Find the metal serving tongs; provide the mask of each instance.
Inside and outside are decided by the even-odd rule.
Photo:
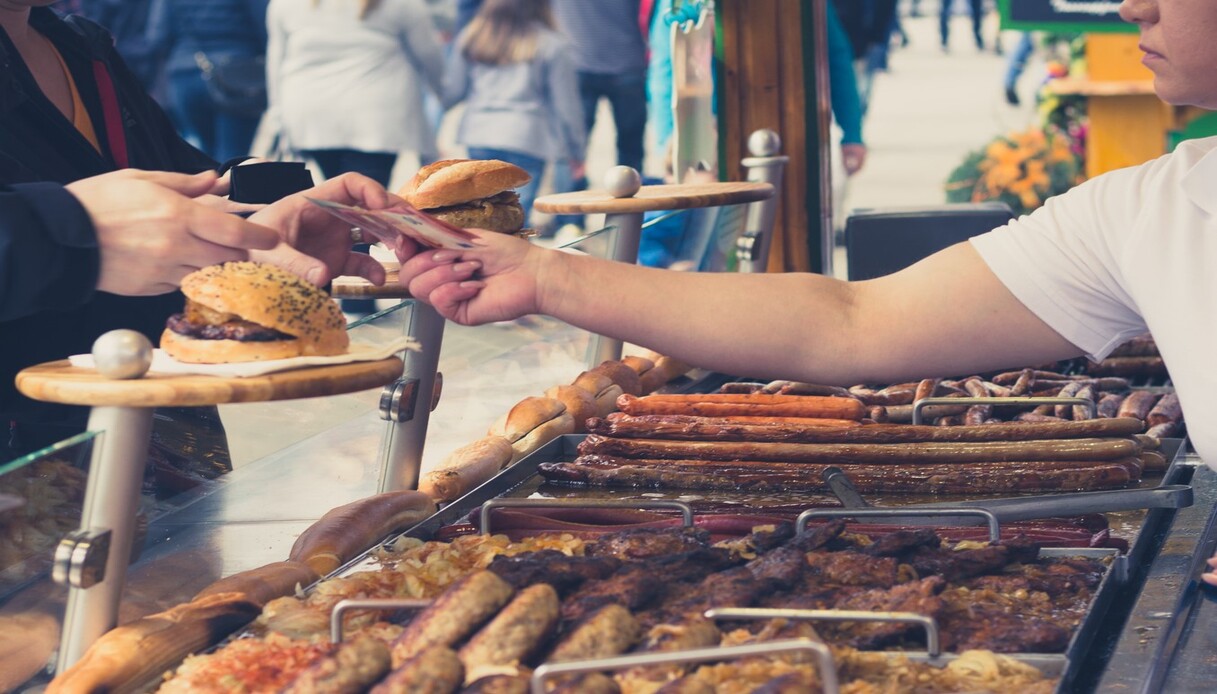
[[[896,515],[903,509],[920,511],[936,509],[981,509],[989,511],[1001,522],[1075,516],[1084,514],[1159,508],[1177,509],[1191,506],[1193,502],[1193,489],[1187,485],[1163,485],[1155,488],[1115,490],[1032,496],[929,503],[884,509]],[[846,509],[870,508],[846,474],[837,467],[825,469],[823,476]],[[965,517],[915,517],[905,518],[894,515],[884,519],[898,524],[950,526],[976,524]]]

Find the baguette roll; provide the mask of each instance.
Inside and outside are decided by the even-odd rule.
[[[511,465],[538,449],[555,438],[562,435],[575,433],[575,420],[570,414],[564,411],[562,414],[541,424],[512,445],[513,453]]]
[[[494,436],[503,436],[513,445],[541,425],[557,417],[566,412],[566,407],[562,401],[553,398],[532,396],[524,399],[518,403],[492,426],[488,434]]]
[[[260,608],[276,598],[295,594],[298,589],[303,589],[321,578],[311,567],[304,563],[296,561],[283,561],[238,573],[215,582],[198,593],[193,599],[197,600],[218,594],[240,594]]]
[[[332,509],[298,537],[289,554],[289,560],[306,564],[320,576],[328,575],[370,546],[391,534],[421,521],[436,511],[435,503],[428,495],[415,491],[398,491],[375,495]]]
[[[453,451],[435,468],[421,475],[419,490],[437,502],[447,502],[457,499],[491,478],[500,470],[510,464],[514,456],[512,444],[503,436],[492,435],[484,437]]]
[[[566,410],[572,417],[574,421],[574,433],[584,433],[587,429],[586,423],[588,419],[598,416],[599,407],[593,395],[586,390],[574,385],[557,385],[545,391],[545,396],[560,401],[566,406]]]
[[[616,400],[623,392],[622,388],[615,383],[606,374],[590,371],[585,371],[576,378],[573,384],[591,394],[597,403],[597,416],[603,417],[610,413],[616,411]]]
[[[642,391],[641,383],[639,375],[636,371],[620,361],[608,360],[593,368],[592,372],[606,375],[627,394],[634,395],[640,395]]]

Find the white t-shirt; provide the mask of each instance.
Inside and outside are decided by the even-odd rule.
[[[1051,200],[1032,214],[972,240],[974,246],[1001,281],[1030,310],[1092,358],[1099,361],[1124,340],[1151,331],[1173,379],[1196,450],[1209,465],[1217,468],[1217,372],[1209,351],[1217,346],[1217,141],[1217,137],[1183,142],[1173,153],[1140,166],[1119,170],[1097,177]]]

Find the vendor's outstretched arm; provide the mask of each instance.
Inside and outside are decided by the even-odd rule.
[[[880,382],[1028,365],[1077,355],[1080,351],[1041,321],[1008,291],[969,244],[956,245],[894,275],[865,282],[849,283],[811,274],[684,273],[633,266],[530,247],[514,239],[482,235],[486,246],[472,251],[424,251],[405,263],[401,276],[414,295],[431,301],[445,316],[469,325],[536,312],[551,315],[590,331],[613,336],[704,367],[751,376],[793,378],[826,383]]]

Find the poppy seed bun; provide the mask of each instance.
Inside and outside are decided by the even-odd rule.
[[[268,264],[249,262],[230,262],[201,269],[186,276],[180,287],[188,299],[219,314],[231,314],[234,320],[248,321],[295,338],[264,341],[243,341],[228,339],[200,339],[165,330],[160,346],[177,360],[194,363],[219,363],[287,358],[297,356],[326,356],[346,353],[349,343],[344,317],[338,307],[325,292],[290,272]]]
[[[458,205],[485,198],[522,186],[531,180],[531,176],[520,167],[498,160],[480,160],[450,159],[436,162],[421,168],[399,193],[404,198],[412,205],[422,210]]]

